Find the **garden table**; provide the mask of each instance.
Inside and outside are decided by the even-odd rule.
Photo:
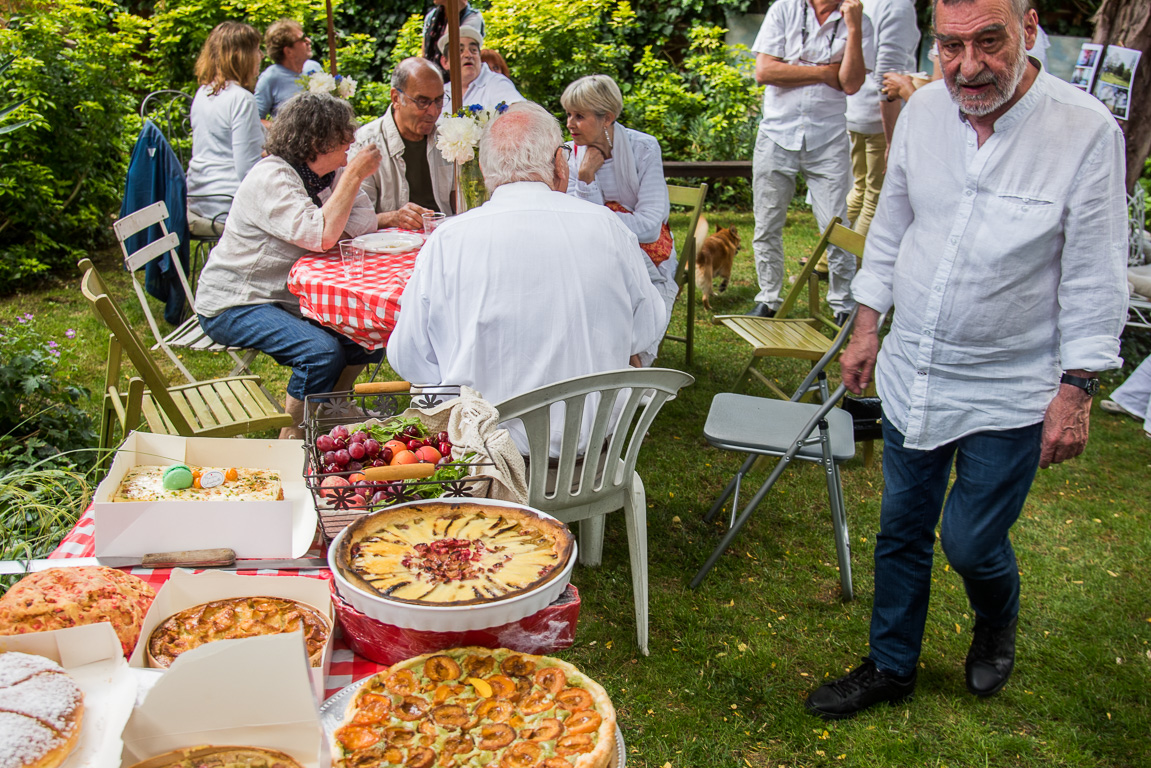
[[[359,279],[344,276],[338,248],[325,253],[307,254],[298,260],[289,272],[288,289],[300,299],[300,308],[303,315],[343,334],[369,351],[384,348],[395,325],[401,295],[413,272],[418,249],[395,254],[367,254],[364,261],[364,275]]]

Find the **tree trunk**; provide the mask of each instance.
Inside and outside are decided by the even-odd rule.
[[[1126,138],[1126,186],[1129,194],[1142,173],[1145,160],[1151,152],[1151,4],[1146,0],[1102,0],[1094,18],[1095,28],[1092,42],[1104,45],[1115,45],[1141,51],[1142,57],[1131,85],[1129,96],[1129,119],[1120,123]]]

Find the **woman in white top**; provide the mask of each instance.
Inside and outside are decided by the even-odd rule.
[[[572,137],[568,194],[594,203],[607,205],[634,234],[649,257],[647,264],[649,276],[665,302],[669,319],[678,291],[675,279],[677,266],[676,253],[667,224],[670,207],[659,142],[653,136],[625,127],[617,122],[623,107],[621,91],[613,79],[605,75],[591,75],[576,80],[567,87],[560,101],[567,114],[567,127]],[[650,366],[660,346],[658,342],[637,356],[641,365]]]
[[[189,217],[221,221],[227,213],[240,182],[261,157],[265,137],[252,91],[258,76],[261,61],[260,36],[252,26],[241,22],[227,21],[213,29],[204,45],[196,64],[195,72],[200,86],[191,105],[192,153],[187,175]]]

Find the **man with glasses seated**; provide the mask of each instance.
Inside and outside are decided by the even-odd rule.
[[[461,26],[460,31],[461,73],[461,89],[463,104],[469,106],[478,104],[487,109],[493,109],[502,102],[510,105],[524,100],[510,79],[493,71],[482,61],[483,33],[475,27]],[[445,72],[449,71],[449,57],[446,53],[449,39],[445,33],[439,40],[440,62]],[[455,108],[451,102],[451,83],[443,84],[445,99],[445,114],[451,115]]]
[[[276,115],[280,106],[290,98],[305,89],[302,83],[303,78],[315,72],[322,71],[321,65],[310,58],[312,54],[312,42],[300,23],[291,19],[283,18],[271,24],[265,32],[264,43],[267,55],[274,63],[260,74],[255,91],[257,110],[260,118],[267,125],[267,119]]]
[[[382,116],[357,130],[352,156],[361,148],[373,144],[379,148],[382,158],[378,170],[363,181],[362,188],[371,200],[377,213],[379,228],[396,227],[419,231],[423,228],[422,215],[427,212],[453,213],[451,202],[455,168],[436,147],[436,125],[444,105],[443,81],[439,72],[428,59],[413,57],[401,61],[395,68],[391,82],[391,104]]]
[[[802,172],[810,192],[818,228],[822,230],[835,215],[846,221],[846,199],[853,182],[846,118],[846,96],[858,92],[875,61],[873,28],[859,0],[780,0],[770,7],[752,48],[757,54],[755,73],[757,83],[766,86],[753,159],[753,193],[755,224],[753,247],[759,290],[750,316],[771,317],[780,306],[784,272],[782,231],[795,188],[797,174]],[[827,249],[830,272],[827,302],[842,324],[853,305],[849,286],[855,271],[855,257],[835,247]]]

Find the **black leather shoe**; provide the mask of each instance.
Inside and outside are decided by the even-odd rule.
[[[878,669],[872,660],[865,658],[862,664],[845,676],[822,686],[810,694],[805,705],[808,711],[826,720],[846,719],[867,708],[882,702],[896,703],[905,699],[913,693],[916,683],[917,673],[913,672],[909,679],[901,681],[895,676]]]
[[[986,697],[993,695],[1001,690],[1007,682],[1013,670],[1015,653],[1015,643],[1017,624],[1016,618],[1007,626],[998,628],[985,625],[977,619],[973,633],[973,640],[965,661],[966,683],[969,692],[977,696]]]
[[[747,313],[747,316],[770,318],[775,315],[775,310],[764,303],[757,303],[751,311]]]

